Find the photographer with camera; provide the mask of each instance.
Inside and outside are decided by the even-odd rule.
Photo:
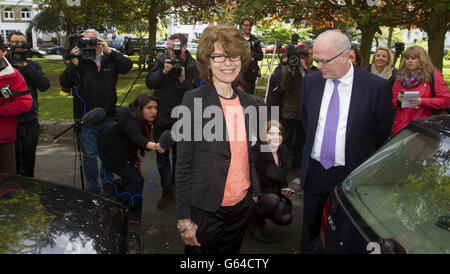
[[[7,57],[13,67],[19,71],[24,78],[33,99],[32,107],[29,111],[18,116],[17,138],[15,142],[16,160],[16,169],[18,175],[30,177],[34,177],[34,172],[36,149],[38,143],[40,126],[38,120],[38,95],[37,90],[44,91],[50,88],[50,83],[42,70],[42,68],[37,62],[26,59],[27,51],[30,47],[24,34],[20,32],[13,32],[10,36]]]
[[[307,68],[307,59],[309,56],[309,51],[298,46],[297,45],[298,36],[293,35],[293,44],[288,46],[286,49],[286,56],[283,60],[284,63],[281,67],[281,75],[280,89],[284,91],[284,95],[281,108],[281,121],[286,130],[286,144],[294,156],[292,161],[291,168],[298,171],[301,165],[301,154],[303,145],[305,141],[305,133],[301,123],[300,106],[301,84],[303,78],[306,72],[310,72],[312,68]]]
[[[243,79],[248,83],[249,87],[249,94],[255,94],[255,84],[256,80],[260,75],[260,69],[258,65],[258,61],[261,61],[264,57],[261,45],[261,41],[257,38],[252,35],[251,31],[253,24],[252,18],[248,17],[244,17],[241,22],[242,33],[244,37],[249,43],[249,48],[251,55],[251,61],[249,65],[247,70],[243,74]]]
[[[170,117],[173,108],[181,104],[184,93],[199,86],[200,82],[199,73],[196,66],[196,62],[187,49],[187,38],[181,34],[173,34],[168,41],[168,51],[160,56],[146,78],[146,84],[149,89],[154,89],[154,95],[160,100],[160,124],[155,126],[154,133],[155,140],[159,141],[162,132],[166,130],[171,130],[172,126],[177,120]],[[169,149],[166,150],[164,154],[156,154],[157,159],[158,169],[161,178],[162,196],[157,205],[158,210],[164,208],[173,200],[173,196],[175,180],[174,175],[175,171],[176,153],[176,147],[174,144],[170,149],[172,152],[172,167],[169,158]]]
[[[70,62],[63,73],[60,77],[60,83],[63,88],[75,88],[73,99],[73,106],[74,118],[77,122],[82,116],[94,108],[99,107],[105,110],[106,116],[103,121],[92,127],[81,127],[79,134],[81,151],[83,156],[83,169],[86,180],[86,190],[93,193],[100,194],[100,189],[98,183],[98,167],[97,158],[98,138],[106,130],[114,125],[114,120],[117,98],[116,86],[118,79],[118,74],[127,74],[132,68],[133,62],[121,54],[112,50],[95,29],[89,29],[83,32],[83,36],[75,39],[68,39],[74,43],[71,47],[69,56]],[[106,180],[112,181],[112,173],[106,169]],[[105,181],[104,169],[102,164],[101,173],[102,180]],[[111,185],[103,183],[103,188]]]
[[[33,102],[32,96],[29,92],[24,78],[8,61],[4,56],[5,54],[5,47],[3,37],[0,36],[0,130],[0,172],[6,172],[12,174],[16,173],[15,148],[14,140],[16,140],[17,122],[17,116],[30,110]]]

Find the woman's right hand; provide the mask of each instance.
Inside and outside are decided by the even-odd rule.
[[[180,236],[184,244],[188,246],[193,246],[198,247],[202,245],[197,241],[196,235],[196,232],[198,228],[198,225],[194,223],[192,228],[180,233]],[[178,227],[183,227],[193,220],[190,219],[181,219],[183,220],[178,220]]]
[[[399,92],[397,99],[400,103],[402,103],[404,94],[401,92]]]

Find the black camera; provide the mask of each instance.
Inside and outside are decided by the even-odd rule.
[[[8,99],[14,96],[11,89],[9,85],[5,85],[5,86],[0,87],[0,94],[3,98]]]
[[[301,64],[301,59],[309,55],[308,51],[304,49],[300,49],[300,48],[293,45],[289,45],[286,49],[286,55],[288,59],[287,64],[292,68],[300,68]]]
[[[292,69],[290,70],[296,69],[300,69],[301,63],[301,59],[308,56],[309,54],[307,50],[305,49],[300,48],[299,44],[298,46],[299,35],[294,33],[291,37],[292,44],[287,46],[286,49],[286,56],[288,59],[287,64]]]
[[[78,58],[81,60],[95,60],[96,58],[96,48],[90,48],[86,47],[89,46],[94,47],[98,45],[98,39],[93,37],[89,38],[83,38],[83,36],[79,34],[74,34],[69,37],[68,41],[69,45],[68,48],[66,45],[66,49],[67,48],[71,49],[67,51],[69,52],[68,56],[68,59]],[[70,52],[76,45],[79,48],[80,52],[78,55],[76,55]]]
[[[29,53],[29,48],[30,50],[31,46],[29,43],[21,43],[23,44],[16,45],[10,44],[7,50],[6,58],[12,63],[23,63],[27,61],[27,57]],[[15,50],[17,49],[22,49],[20,50]]]
[[[173,46],[173,51],[176,57],[175,58],[170,60],[170,64],[172,64],[173,65],[170,71],[174,79],[178,79],[180,77],[182,70],[183,62],[181,59],[181,42],[174,42],[172,48]]]
[[[397,54],[401,54],[405,49],[405,44],[402,42],[399,42],[395,43],[395,53]]]

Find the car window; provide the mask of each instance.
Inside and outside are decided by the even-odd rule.
[[[390,141],[366,162],[351,173],[346,179],[342,186],[344,196],[361,216],[365,223],[381,238],[394,240],[398,243],[409,253],[450,253],[450,233],[449,229],[450,209],[450,170],[449,166],[450,138],[447,136],[425,131],[421,132],[405,129]]]

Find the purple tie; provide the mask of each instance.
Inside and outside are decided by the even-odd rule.
[[[331,99],[328,108],[326,120],[323,137],[321,150],[320,157],[320,161],[323,167],[327,170],[332,167],[335,163],[335,156],[336,136],[339,117],[339,99],[338,86],[341,82],[338,80],[333,80],[334,87]]]

